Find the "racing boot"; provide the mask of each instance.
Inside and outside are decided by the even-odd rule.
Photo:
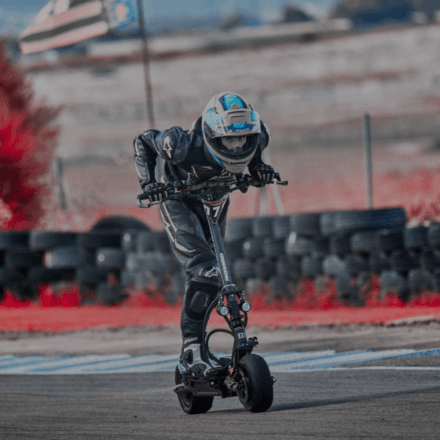
[[[227,366],[230,363],[231,357],[223,357],[219,359],[221,365],[212,360],[211,362],[212,366],[209,364],[201,352],[201,344],[191,344],[182,351],[178,367],[181,374],[191,373],[195,377],[202,377],[217,373],[217,369]]]

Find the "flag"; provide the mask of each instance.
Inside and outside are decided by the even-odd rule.
[[[23,54],[39,52],[76,43],[91,38],[106,34],[110,29],[118,29],[135,20],[134,8],[131,0],[51,0],[37,15],[30,25],[23,32],[19,37],[19,45]]]

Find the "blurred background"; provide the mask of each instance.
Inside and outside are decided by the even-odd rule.
[[[371,115],[373,208],[403,207],[407,213],[390,249],[381,245],[379,252],[405,248],[416,253],[412,256],[396,254],[393,261],[380,254],[373,269],[355,258],[372,257],[372,235],[362,236],[362,247],[355,233],[364,226],[340,231],[345,244],[342,252],[331,251],[326,275],[347,271],[344,281],[350,289],[359,273],[391,274],[390,288],[397,289],[409,276],[413,281],[413,292],[428,288],[437,292],[440,288],[440,269],[432,275],[440,262],[438,224],[426,228],[440,218],[440,0],[375,0],[229,1],[214,4],[203,0],[142,0],[147,36],[152,103],[156,129],[162,130],[177,125],[186,128],[201,114],[210,97],[224,90],[245,95],[271,130],[271,142],[265,157],[290,185],[279,188],[284,213],[280,211],[272,193],[252,188],[246,195],[233,193],[229,213],[230,218],[287,215],[272,224],[277,241],[257,270],[259,276],[302,274],[312,278],[323,273],[324,253],[315,249],[321,242],[328,246],[327,234],[337,244],[342,237],[332,231],[323,232],[324,221],[316,214],[298,222],[294,214],[331,212],[367,208],[366,176],[364,170],[363,115]],[[0,167],[0,228],[85,232],[107,216],[129,216],[141,221],[154,231],[163,230],[157,207],[142,211],[135,203],[140,190],[133,162],[133,137],[152,127],[147,106],[141,33],[138,19],[124,27],[72,45],[27,55],[21,53],[17,38],[45,5],[45,1],[3,0],[0,6]],[[35,230],[28,236],[2,234],[4,250],[29,241],[35,255],[27,250],[1,252],[6,266],[23,268],[21,276],[3,270],[4,285],[27,282],[44,283],[59,269],[69,269],[69,279],[94,285],[105,280],[103,295],[111,294],[114,283],[144,287],[153,279],[139,269],[158,265],[159,251],[169,258],[160,268],[170,268],[168,237],[162,232],[154,240],[145,232],[145,240],[112,238],[116,244],[91,243],[92,234],[81,236],[81,252],[70,247],[53,251],[54,241],[73,245],[73,236],[47,236]],[[235,275],[241,269],[243,280],[254,276],[254,256],[262,254],[260,249],[271,228],[264,218],[252,221],[252,233],[260,248],[256,253],[247,241],[251,223],[229,223],[229,239],[238,248],[227,255],[239,259],[248,251],[250,260],[234,264]],[[274,270],[274,260],[284,262],[283,251],[289,255],[286,268]],[[309,228],[319,238],[312,253]],[[183,281],[181,273],[175,283],[181,295]],[[100,250],[104,246],[123,246],[123,250]],[[402,233],[406,219],[408,226],[421,226]],[[104,271],[99,278],[92,260]],[[429,271],[429,284],[425,279],[420,270]],[[84,264],[92,265],[88,273],[81,269]],[[39,273],[28,272],[36,263]],[[416,246],[409,238],[418,234]],[[378,223],[374,228],[392,227]],[[56,272],[60,279],[66,279],[65,274]],[[20,297],[34,297],[25,291]],[[125,251],[134,254],[125,259]]]
[[[286,213],[366,208],[365,181],[363,170],[362,117],[367,112],[372,118],[373,158],[373,207],[403,205],[420,221],[432,217],[432,204],[436,204],[440,140],[440,0],[305,0],[293,2],[253,0],[212,3],[205,0],[177,1],[143,0],[150,53],[150,71],[156,128],[160,130],[176,125],[186,128],[199,116],[210,97],[224,90],[234,91],[247,97],[272,131],[270,162],[291,184],[280,192]],[[139,27],[137,21],[119,30],[69,46],[29,55],[22,55],[16,41],[19,35],[43,6],[45,1],[2,1],[0,8],[0,37],[8,58],[32,86],[35,101],[62,108],[53,122],[60,129],[53,155],[62,160],[67,209],[82,218],[68,227],[86,230],[103,215],[115,213],[137,216],[154,229],[162,228],[156,210],[138,210],[134,200],[140,190],[133,164],[132,140],[135,136],[149,128],[147,113]],[[262,213],[256,189],[246,196],[234,195],[231,217],[250,216]],[[277,214],[275,202],[270,198],[265,213]],[[56,229],[63,226],[52,221],[51,227]],[[46,212],[58,204],[46,204]]]

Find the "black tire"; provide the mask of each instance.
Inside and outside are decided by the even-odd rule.
[[[301,265],[300,260],[284,256],[277,260],[276,265],[276,270],[278,275],[285,277],[289,279],[293,278],[296,279],[301,276]]]
[[[246,239],[243,243],[242,253],[244,258],[246,258],[254,260],[262,256],[263,254],[264,238],[260,237],[256,237],[252,238]]]
[[[105,282],[107,278],[107,271],[99,268],[94,265],[85,265],[85,266],[77,268],[75,276],[76,280],[79,284],[83,283],[84,284],[96,284]]]
[[[406,250],[396,250],[391,253],[390,262],[391,268],[396,271],[405,273],[412,269],[418,268],[419,263],[416,258],[412,255]]]
[[[93,255],[86,251],[75,246],[59,246],[61,247],[56,247],[46,252],[45,259],[45,263],[46,267],[54,269],[73,269],[87,265],[93,264]]]
[[[288,285],[285,278],[279,275],[273,275],[269,280],[269,289],[273,296],[276,297],[284,297],[282,298],[292,299],[292,295],[290,291],[289,290]]]
[[[28,248],[29,231],[0,231],[0,250],[11,250],[24,248]]]
[[[295,232],[291,232],[286,240],[285,245],[285,249],[286,255],[293,257],[301,257],[307,255],[311,255],[314,248],[314,240],[309,237],[299,235]]]
[[[119,285],[109,285],[105,283],[99,283],[97,293],[97,299],[101,304],[110,305],[117,305],[123,302],[128,296],[124,291],[123,287]]]
[[[122,270],[121,273],[121,284],[123,287],[130,288],[135,288],[136,286],[136,272],[126,270]]]
[[[409,228],[405,229],[403,233],[404,245],[406,249],[415,252],[420,252],[422,248],[428,246],[427,228],[423,226],[417,226],[419,227]]]
[[[440,223],[431,223],[429,227],[427,233],[427,238],[429,246],[435,248],[440,248]]]
[[[340,235],[332,235],[329,239],[329,248],[330,254],[336,255],[342,257],[351,252],[350,241],[350,236]]]
[[[31,251],[28,249],[22,249],[18,250],[11,250],[5,253],[5,266],[12,268],[16,267],[21,268],[30,268],[34,266],[41,266],[43,262],[43,254],[38,251]]]
[[[121,248],[121,232],[109,231],[105,230],[99,230],[86,233],[78,233],[76,240],[76,246],[86,249],[91,249],[95,250],[102,247],[108,247]]]
[[[290,231],[290,216],[277,216],[279,217],[274,217],[272,223],[272,234],[275,239],[284,239],[289,235]]]
[[[172,268],[170,267],[164,267],[166,261],[170,264],[170,260],[167,260],[165,256],[157,252],[149,252],[141,255],[131,252],[126,254],[125,263],[125,267],[128,271],[137,272],[141,271],[145,271],[157,274],[164,273],[164,269],[169,270]]]
[[[374,210],[350,211],[344,211],[335,213],[335,222],[334,229],[336,233],[348,234],[363,230],[394,229],[398,229],[403,230],[406,223],[406,214],[404,208],[399,207],[397,208],[390,208]]]
[[[377,274],[379,274],[385,270],[390,270],[391,268],[390,262],[385,253],[381,252],[374,252],[369,255],[368,260],[369,267],[371,271]]]
[[[71,232],[62,232],[40,231],[31,231],[29,235],[29,245],[30,249],[35,250],[45,250],[60,246],[70,246],[75,245],[77,233]]]
[[[211,408],[213,404],[214,397],[210,396],[203,397],[195,396],[191,393],[185,393],[183,394],[179,394],[178,397],[179,403],[185,413],[190,414],[202,414],[208,412]],[[176,367],[175,374],[175,385],[178,385],[182,383],[181,376],[178,367]]]
[[[328,255],[323,259],[322,268],[324,275],[332,276],[333,277],[337,275],[338,273],[343,272],[346,270],[346,266],[343,260],[337,255]]]
[[[233,272],[235,277],[239,279],[244,279],[253,277],[255,273],[254,264],[250,261],[246,259],[238,259],[234,262],[233,267]]]
[[[270,278],[271,276],[276,275],[276,265],[270,259],[263,257],[262,258],[258,258],[254,264],[255,264],[254,273],[260,277],[266,280]]]
[[[69,281],[73,281],[74,277],[74,273],[72,270],[52,269],[47,268],[42,266],[43,267],[32,267],[29,271],[29,278],[31,283],[38,284],[49,284],[58,282]]]
[[[323,263],[321,259],[315,257],[309,256],[305,256],[301,261],[301,271],[304,276],[308,278],[314,278],[323,274]]]
[[[97,267],[104,269],[122,269],[125,265],[125,253],[123,250],[115,248],[99,248],[96,252],[96,256],[95,263]]]
[[[140,254],[151,252],[155,251],[155,242],[154,237],[155,233],[151,231],[147,232],[148,231],[141,231],[137,236],[136,251]]]
[[[322,212],[319,220],[320,226],[320,234],[323,236],[330,236],[336,233],[335,225],[335,218],[336,212]]]
[[[243,258],[243,241],[239,240],[241,241],[236,241],[224,242],[224,246],[226,253],[228,261],[234,261],[239,258]]]
[[[432,288],[434,292],[439,293],[440,293],[440,268],[436,268],[432,275]]]
[[[335,276],[335,281],[338,297],[338,298],[344,302],[352,304],[357,304],[359,300],[359,290],[355,279],[352,275],[347,272],[340,272]]]
[[[285,255],[285,239],[283,238],[279,239],[275,239],[271,237],[264,238],[263,246],[263,250],[264,256],[268,258],[275,259],[281,257]]]
[[[138,240],[138,235],[140,234],[140,230],[136,229],[128,229],[123,231],[121,235],[121,245],[122,249],[126,252],[136,251],[137,244]]]
[[[433,286],[433,279],[430,273],[420,269],[413,269],[409,271],[407,280],[409,289],[412,294],[416,294],[427,290],[431,290]]]
[[[248,354],[241,359],[236,367],[241,378],[238,393],[238,397],[243,406],[249,411],[256,413],[267,411],[271,406],[273,402],[273,383],[269,368],[266,362],[262,357],[255,354]]]
[[[323,237],[316,237],[314,241],[312,253],[313,258],[314,257],[322,260],[325,256],[329,254],[330,250],[329,249],[329,241],[327,238]]]
[[[409,295],[409,290],[408,285],[406,277],[394,270],[386,271],[382,272],[380,279],[381,291],[384,293],[395,291],[400,297],[405,298]]]
[[[252,237],[252,218],[244,218],[240,219],[228,219],[226,229],[225,241],[235,241],[244,240],[248,238]]]
[[[265,282],[262,278],[256,277],[250,277],[246,279],[245,284],[245,290],[248,295],[254,295],[252,294],[257,293],[261,292],[264,286]]]
[[[377,250],[389,253],[394,250],[404,249],[403,232],[399,230],[394,230],[384,229],[377,232],[376,238],[377,244]]]
[[[20,284],[23,280],[24,278],[22,274],[9,268],[4,267],[0,267],[0,285],[7,286],[16,285]]]
[[[272,236],[272,225],[274,217],[256,217],[252,219],[252,236],[254,237],[258,237],[263,238]]]
[[[355,253],[366,254],[370,254],[375,251],[378,250],[377,245],[377,231],[361,231],[363,232],[358,232],[351,235],[350,242],[350,247],[352,252]]]
[[[352,276],[355,277],[362,273],[370,272],[370,266],[369,268],[368,260],[362,256],[357,254],[347,254],[344,258],[344,262],[346,267],[346,271]]]
[[[421,253],[419,258],[420,268],[427,271],[432,272],[434,272],[436,268],[440,267],[440,259],[431,249],[427,248],[428,249],[423,249]]]
[[[289,220],[290,228],[290,232],[295,232],[300,235],[310,236],[311,237],[320,235],[320,218],[321,214],[317,213],[303,213],[291,215]]]
[[[122,231],[128,229],[132,229],[143,230],[145,231],[150,229],[146,224],[139,220],[135,218],[126,216],[109,216],[111,217],[106,217],[98,221],[91,229],[91,231],[102,230],[115,230]]]

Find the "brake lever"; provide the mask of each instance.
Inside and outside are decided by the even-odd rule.
[[[288,186],[286,185],[288,185],[288,181],[284,180],[282,180],[279,173],[275,173],[274,176],[277,180],[275,183],[278,185]]]

